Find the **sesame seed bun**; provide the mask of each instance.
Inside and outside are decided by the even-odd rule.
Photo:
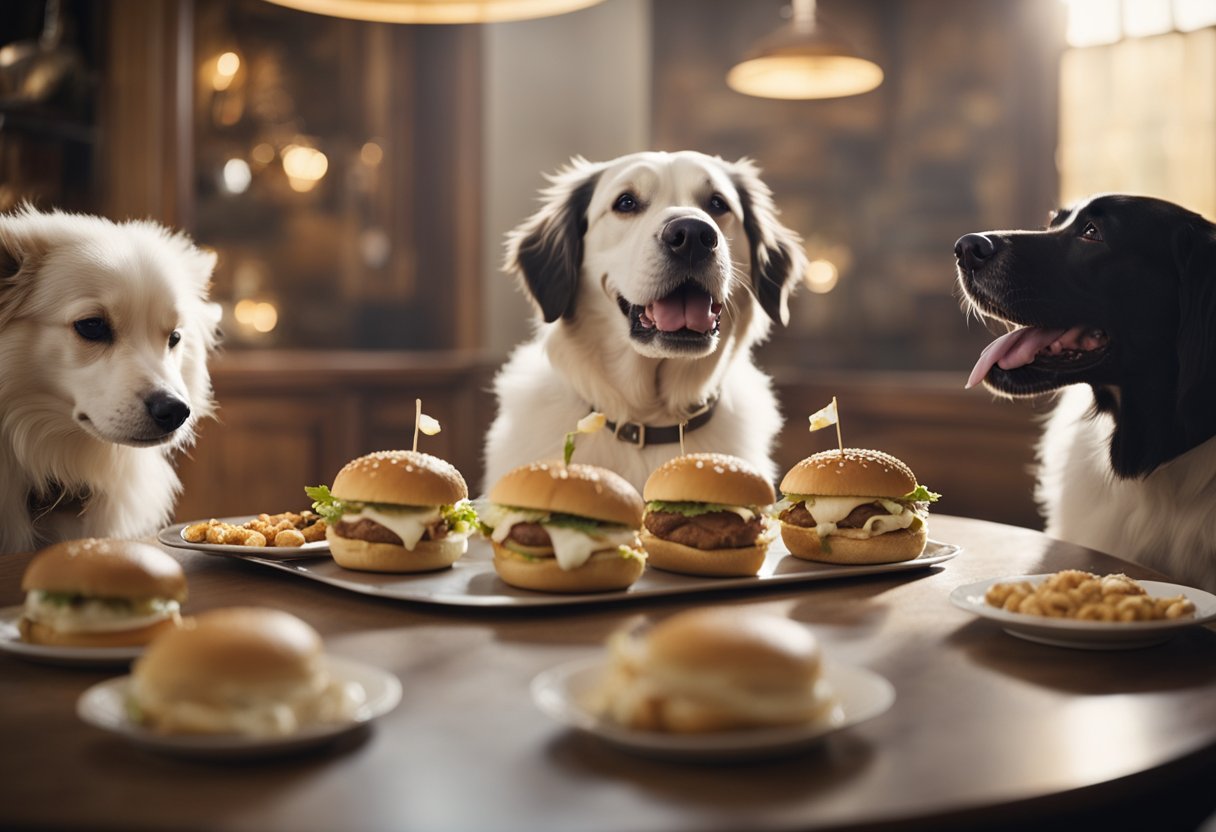
[[[329,491],[340,500],[361,502],[418,506],[451,505],[468,497],[468,488],[460,472],[448,462],[431,455],[414,451],[392,450],[372,453],[353,460],[345,465],[337,474]]]
[[[917,488],[916,478],[908,466],[894,456],[875,450],[849,448],[843,451],[831,450],[814,454],[793,466],[780,483],[780,490],[786,494],[836,496],[866,496],[897,499]]]
[[[724,454],[702,453],[675,457],[654,470],[644,485],[643,496],[646,501],[689,501],[741,506],[754,506],[767,505],[775,501],[774,488],[763,475],[745,460]]]
[[[634,528],[640,526],[645,505],[636,489],[621,476],[605,468],[576,463],[568,465],[555,461],[535,463],[517,468],[504,475],[493,487],[488,496],[491,502],[507,506],[575,515],[605,522],[624,525]]]
[[[569,593],[600,592],[626,589],[638,580],[645,568],[644,558],[622,556],[616,547],[593,553],[583,565],[567,571],[560,567],[556,558],[551,556],[528,556],[517,553],[496,542],[492,542],[495,569],[500,578],[509,585],[518,588],[546,592]]]
[[[184,601],[187,595],[186,580],[182,568],[174,558],[155,546],[134,541],[90,538],[62,542],[45,548],[35,555],[25,570],[22,582],[22,591],[40,590],[46,592],[65,593],[92,598],[106,598],[136,600],[154,598]]]
[[[342,537],[331,526],[327,528],[326,537],[332,557],[337,564],[347,569],[362,571],[396,573],[426,572],[449,567],[467,551],[467,538],[430,540],[419,540],[413,550],[407,550],[403,545],[373,542]]]
[[[808,628],[788,619],[739,607],[707,607],[681,612],[655,625],[649,632],[638,635],[620,634],[612,639],[613,659],[602,693],[603,709],[619,722],[637,729],[692,733],[790,725],[830,719],[837,704],[834,694],[822,677],[822,652],[818,641]]]
[[[648,561],[651,566],[668,571],[691,575],[718,577],[743,577],[756,575],[765,561],[768,537],[764,544],[747,547],[712,549],[701,549],[664,539],[643,530],[639,538],[648,555]]]

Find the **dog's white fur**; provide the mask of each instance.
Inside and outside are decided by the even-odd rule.
[[[1141,479],[1118,479],[1112,473],[1109,458],[1110,437],[1115,423],[1109,415],[1090,416],[1094,396],[1087,384],[1067,387],[1049,418],[1038,452],[1040,467],[1036,496],[1046,519],[1046,532],[1051,536],[1144,564],[1181,582],[1216,592],[1216,560],[1211,555],[1216,537],[1216,439],[1212,439],[1167,462]]]
[[[196,248],[187,238],[148,221],[116,223],[102,218],[58,212],[44,213],[25,207],[0,218],[0,553],[29,550],[51,541],[85,536],[136,537],[151,534],[168,521],[180,484],[170,461],[170,453],[191,443],[196,422],[212,413],[213,403],[206,361],[215,344],[220,307],[206,300],[215,255]],[[152,422],[144,399],[156,393],[175,396],[191,408],[187,421],[167,436]],[[75,329],[76,321],[104,317],[115,335],[111,343],[87,342]],[[57,506],[42,506],[32,516],[31,503],[54,501],[57,495],[63,498]],[[170,348],[170,335],[176,329],[181,341]]]
[[[806,266],[799,237],[778,222],[769,192],[751,161],[729,162],[694,152],[635,154],[599,164],[577,159],[552,178],[541,209],[508,236],[506,269],[517,274],[524,272],[521,249],[539,242],[570,256],[571,279],[577,283],[572,314],[560,317],[550,308],[531,341],[517,348],[495,379],[499,410],[486,441],[486,484],[491,485],[512,468],[538,460],[560,458],[565,434],[594,407],[612,421],[664,426],[680,423],[716,393],[720,399],[709,424],[686,434],[687,452],[712,451],[736,455],[753,463],[771,480],[775,473],[769,450],[782,421],[770,381],[752,362],[751,349],[769,332],[769,317],[788,321],[787,296]],[[653,296],[665,263],[660,233],[665,223],[682,216],[716,223],[721,239],[705,279],[712,296],[724,300],[717,342],[697,355],[677,355],[630,339],[630,324],[618,305],[618,296],[640,305]],[[640,489],[653,468],[681,452],[678,444],[651,445],[640,450],[605,431],[577,437],[576,461],[612,468]],[[634,216],[620,217],[611,210],[614,202],[624,190],[636,194],[645,209]],[[703,207],[710,192],[719,193],[731,207],[727,213],[712,217]],[[758,301],[754,271],[764,273],[769,294],[766,308]],[[580,217],[577,194],[590,185],[594,187]],[[570,224],[581,221],[581,242],[570,238]]]

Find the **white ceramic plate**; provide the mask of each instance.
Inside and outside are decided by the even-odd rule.
[[[215,554],[254,556],[270,559],[294,559],[324,557],[330,553],[327,541],[307,542],[298,547],[254,547],[228,544],[198,543],[185,540],[182,534],[186,527],[204,521],[196,520],[185,523],[178,523],[161,530],[158,536],[158,541],[166,546],[190,549]],[[256,518],[256,514],[237,517],[216,518],[222,522],[239,525]]]
[[[28,660],[41,663],[89,667],[101,667],[126,666],[143,652],[144,646],[114,647],[77,647],[30,644],[22,640],[18,627],[23,610],[23,606],[12,606],[0,609],[0,651],[15,655]]]
[[[824,674],[836,691],[841,705],[832,719],[807,725],[698,734],[676,734],[629,729],[597,714],[587,705],[605,670],[605,658],[597,656],[573,661],[541,673],[531,683],[532,698],[540,710],[560,723],[585,732],[626,750],[654,757],[705,762],[778,756],[794,752],[817,743],[830,734],[873,718],[889,710],[895,699],[895,689],[885,678],[864,668],[825,663]]]
[[[118,735],[135,744],[156,751],[184,756],[225,758],[271,756],[296,751],[330,742],[395,709],[402,696],[402,686],[395,676],[379,668],[346,658],[326,656],[330,671],[339,681],[359,683],[365,691],[365,702],[351,722],[312,725],[286,737],[253,737],[237,734],[193,735],[174,735],[160,734],[130,719],[126,706],[131,680],[129,675],[101,682],[87,689],[77,701],[77,715],[86,723]]]
[[[981,617],[995,621],[1010,634],[1023,639],[1055,646],[1099,650],[1131,649],[1149,646],[1165,642],[1181,630],[1203,624],[1216,618],[1216,596],[1195,588],[1171,583],[1143,580],[1136,581],[1153,597],[1186,596],[1197,608],[1191,618],[1136,622],[1109,622],[1051,618],[1007,611],[987,604],[984,599],[986,591],[994,584],[1027,581],[1035,585],[1050,576],[1043,574],[995,578],[958,587],[948,596],[955,606]]]

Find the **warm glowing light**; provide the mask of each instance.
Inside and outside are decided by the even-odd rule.
[[[836,265],[828,260],[816,259],[808,264],[804,277],[804,281],[809,289],[813,292],[822,294],[830,292],[837,284],[839,279],[839,271]]]
[[[251,323],[254,329],[261,333],[267,333],[273,330],[277,326],[278,315],[276,307],[272,304],[267,302],[258,302],[254,306],[251,318]]]
[[[328,160],[324,153],[314,148],[300,145],[289,145],[282,153],[282,164],[290,186],[298,192],[306,192],[312,190],[325,175],[328,169]]]
[[[257,305],[255,301],[248,299],[243,299],[235,304],[234,311],[234,316],[237,321],[244,325],[252,325]]]
[[[252,178],[251,170],[247,162],[238,158],[232,158],[225,163],[222,173],[223,187],[231,194],[242,194],[249,188]]]
[[[374,167],[379,165],[383,159],[383,150],[381,146],[375,142],[369,141],[362,146],[360,153],[360,158],[362,162],[370,167]]]
[[[757,57],[738,64],[731,69],[727,77],[728,86],[739,92],[755,96],[779,99],[812,99],[842,97],[867,92],[879,86],[883,79],[883,71],[875,64],[862,58],[839,55],[808,55],[784,54]]]
[[[269,0],[274,3],[299,10],[345,18],[394,23],[425,24],[484,23],[533,18],[561,14],[596,5],[602,0]]]
[[[216,58],[212,79],[212,86],[217,91],[228,90],[240,68],[241,62],[239,57],[236,53],[229,51],[222,54]]]
[[[251,158],[260,165],[264,166],[270,164],[275,159],[276,151],[271,143],[263,142],[254,146],[250,153]]]

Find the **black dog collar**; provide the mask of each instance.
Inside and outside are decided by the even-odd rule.
[[[606,420],[605,425],[618,440],[632,444],[641,449],[648,445],[670,444],[680,442],[681,425],[657,426],[650,426],[635,422],[624,422],[619,424]],[[692,415],[682,426],[685,433],[698,429],[708,423],[712,417],[718,401],[716,395]]]

